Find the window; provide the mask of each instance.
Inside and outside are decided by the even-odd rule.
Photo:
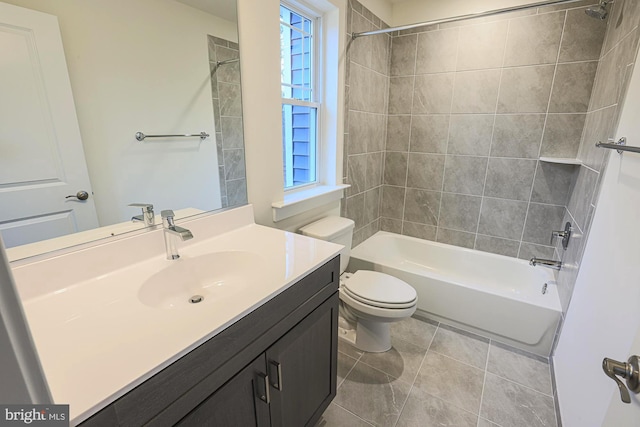
[[[318,182],[318,128],[320,108],[318,96],[317,32],[319,18],[304,13],[289,5],[281,4],[280,9],[281,74],[284,183],[285,190]]]

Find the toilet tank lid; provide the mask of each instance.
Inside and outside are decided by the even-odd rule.
[[[354,227],[354,221],[350,219],[336,216],[328,216],[305,226],[300,229],[300,231],[303,235],[324,240],[330,240],[345,232],[351,232]]]

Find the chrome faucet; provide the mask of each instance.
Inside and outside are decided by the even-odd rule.
[[[178,238],[182,241],[188,240],[193,238],[193,235],[190,230],[174,225],[174,219],[175,213],[171,210],[161,210],[161,216],[163,225],[166,254],[168,260],[175,260],[179,258],[176,241]]]
[[[128,205],[129,206],[142,208],[142,214],[140,215],[134,216],[130,219],[134,222],[144,222],[145,226],[155,225],[155,219],[154,212],[152,204],[138,203],[133,203]]]
[[[562,267],[563,263],[560,261],[544,259],[539,259],[535,256],[530,259],[530,260],[529,264],[535,267],[535,266],[539,265],[556,270],[560,270]]]

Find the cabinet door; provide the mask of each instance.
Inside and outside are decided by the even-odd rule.
[[[269,426],[270,422],[269,416],[268,391],[268,379],[265,372],[265,358],[263,353],[249,365],[237,374],[180,421],[177,425],[198,427],[207,426],[234,427]]]
[[[337,331],[338,297],[336,293],[312,312],[266,351],[271,392],[271,418],[273,426],[294,427],[313,425],[319,418],[336,394]]]

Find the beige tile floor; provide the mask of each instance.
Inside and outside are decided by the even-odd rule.
[[[448,426],[473,427],[557,427],[549,365],[544,359],[515,350],[485,338],[458,330],[445,325],[410,318],[392,325],[392,350],[381,354],[363,353],[343,341],[339,340],[337,396],[318,422],[319,427],[399,426],[442,427]]]

